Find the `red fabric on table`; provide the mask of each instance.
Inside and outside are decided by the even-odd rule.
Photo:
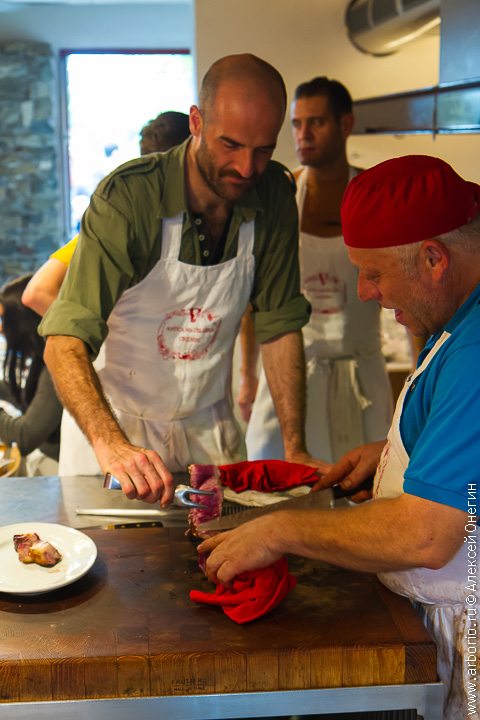
[[[221,606],[226,615],[239,624],[247,623],[264,615],[277,606],[296,584],[296,579],[288,571],[288,565],[285,557],[268,567],[254,571],[248,571],[234,578],[231,589],[219,584],[212,593],[195,590],[190,591],[190,599],[195,602]],[[302,485],[314,484],[319,478],[316,469],[309,466],[276,460],[248,461],[219,466],[194,464],[189,467],[191,486],[197,488],[209,487],[212,479],[238,493],[247,490],[266,492],[282,491]],[[204,559],[201,555],[199,562],[201,569],[205,571]]]
[[[260,460],[258,461],[247,461],[226,465],[219,466],[221,484],[228,487],[237,493],[247,490],[253,490],[263,492],[281,491],[302,485],[313,484],[319,479],[316,469],[309,466],[277,460]]]
[[[190,591],[190,599],[195,602],[221,606],[225,614],[231,619],[239,624],[250,622],[264,615],[277,606],[296,584],[296,578],[288,572],[287,558],[283,557],[270,566],[258,570],[245,572],[234,578],[231,589],[219,584],[213,593],[209,593],[196,590]]]

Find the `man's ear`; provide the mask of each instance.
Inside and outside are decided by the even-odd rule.
[[[450,253],[448,247],[443,243],[436,239],[428,239],[422,243],[420,251],[420,256],[423,260],[424,266],[434,281],[441,281],[450,264]]]
[[[354,124],[355,120],[353,113],[346,113],[341,116],[340,121],[340,126],[343,137],[345,139],[350,135],[353,129]]]
[[[197,105],[192,105],[190,109],[189,120],[189,127],[191,135],[197,138],[201,133],[203,125],[203,119],[200,110]]]

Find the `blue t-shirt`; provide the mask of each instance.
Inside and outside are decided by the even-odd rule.
[[[404,476],[404,492],[467,511],[468,490],[480,489],[480,286],[479,284],[443,329],[451,334],[438,351],[425,370],[414,382],[407,393],[400,421],[400,434],[410,461]],[[419,366],[443,331],[430,337],[419,358]]]

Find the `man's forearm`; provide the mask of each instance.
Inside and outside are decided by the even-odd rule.
[[[466,515],[463,511],[402,493],[398,498],[374,501],[360,506],[329,510],[280,510],[248,522],[233,530],[218,534],[200,544],[197,551],[210,555],[205,566],[209,577],[224,584],[243,572],[265,567],[286,553],[334,564],[348,569],[366,572],[387,572],[419,567],[434,569],[442,568],[454,555],[462,544]]]
[[[365,503],[354,507],[338,508],[333,512],[328,510],[309,513],[309,511],[284,511],[285,519],[278,517],[278,523],[282,531],[272,530],[272,542],[277,551],[334,563],[349,569],[370,572],[384,572],[402,570],[414,567],[425,567],[436,569],[443,566],[453,555],[461,544],[463,537],[462,532],[465,522],[465,512],[405,494],[396,498]]]
[[[94,448],[100,445],[126,440],[126,437],[116,421],[105,397],[90,358],[86,345],[79,339],[68,336],[50,336],[47,341],[45,353],[45,361],[52,377],[58,395],[63,405],[71,414]]]
[[[47,341],[45,359],[60,399],[91,443],[102,471],[114,474],[120,482],[125,495],[131,499],[139,498],[148,502],[161,501],[162,506],[168,506],[173,496],[173,477],[156,451],[131,444],[117,422],[108,404],[84,343],[77,338],[65,336],[50,336]]]
[[[250,378],[255,378],[258,353],[258,346],[255,338],[253,321],[251,315],[251,311],[247,310],[242,318],[239,334],[240,342],[240,371],[243,376]]]
[[[249,421],[258,386],[257,369],[257,362],[259,346],[256,341],[253,322],[250,309],[247,309],[242,318],[239,334],[240,368],[239,377],[239,383],[237,399],[241,416],[245,423]]]
[[[306,452],[305,435],[306,391],[305,380],[305,362],[302,336],[301,331],[284,334],[272,341],[262,344],[262,360],[268,384],[282,432],[286,460],[300,454]]]

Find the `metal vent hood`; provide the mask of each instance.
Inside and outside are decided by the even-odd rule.
[[[360,50],[377,56],[390,54],[421,34],[432,29],[441,20],[439,85],[419,90],[358,100],[353,104],[356,118],[354,134],[453,133],[480,133],[480,0],[352,0],[347,7],[345,20],[350,40]]]

